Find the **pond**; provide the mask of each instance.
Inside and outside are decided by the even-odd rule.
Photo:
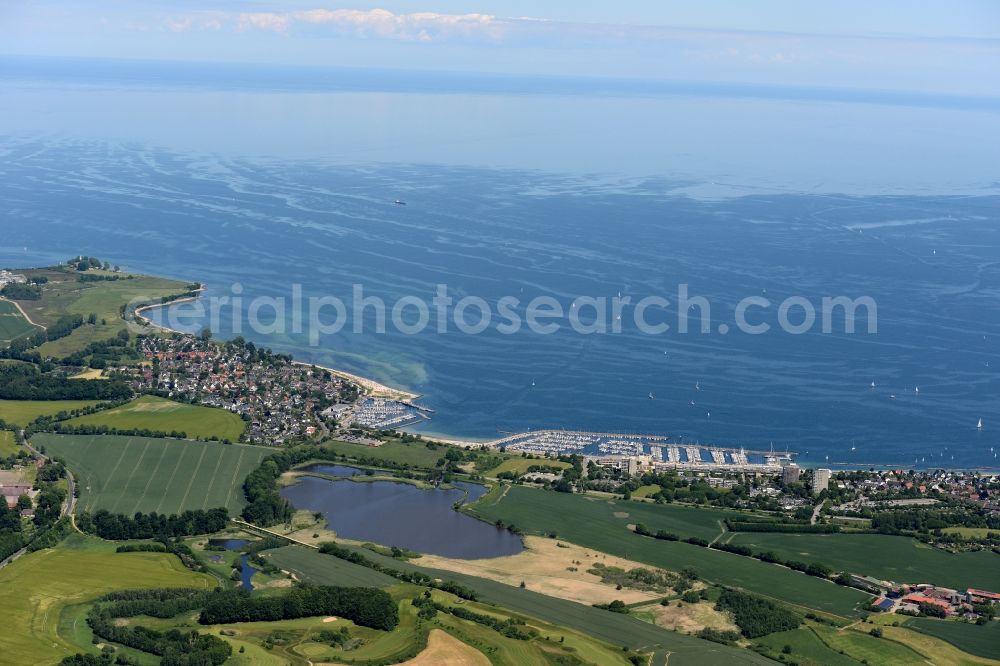
[[[468,502],[480,497],[487,491],[482,485],[458,482],[462,489],[423,489],[409,484],[387,481],[356,482],[332,480],[305,476],[297,483],[282,489],[280,493],[298,509],[323,512],[328,527],[344,538],[404,548],[419,552],[464,559],[489,558],[515,554],[523,550],[523,544],[519,536],[456,511],[452,506],[468,493]]]
[[[248,561],[248,553],[241,553],[240,558],[241,584],[243,589],[249,591],[253,589],[252,580],[253,575],[257,571]],[[221,546],[227,550],[238,551],[250,543],[247,539],[209,539],[209,545],[217,547]]]

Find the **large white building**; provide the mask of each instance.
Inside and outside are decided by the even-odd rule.
[[[831,469],[815,469],[812,485],[812,490],[813,494],[818,494],[827,489],[828,487],[831,476]]]
[[[9,270],[0,269],[0,288],[12,283],[26,283],[27,279],[24,275],[11,273]]]

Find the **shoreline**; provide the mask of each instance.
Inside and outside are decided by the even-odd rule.
[[[394,388],[369,378],[346,371],[319,364],[293,360],[293,364],[303,367],[313,367],[328,371],[334,375],[358,385],[372,396],[391,399],[422,410],[431,411],[427,408],[413,403],[423,395],[406,390]],[[922,471],[941,469],[952,471],[973,471],[994,472],[997,468],[983,465],[964,467],[944,467],[891,464],[832,462],[823,463],[800,460],[799,465],[806,469],[817,469],[825,466],[836,471],[866,470],[871,468],[887,470],[898,469],[912,469]],[[578,432],[559,429],[542,428],[493,439],[466,439],[459,436],[448,435],[440,436],[433,432],[422,432],[418,430],[407,431],[443,444],[463,447],[480,447],[497,448],[496,445],[510,438],[534,432],[552,431],[567,432]],[[200,288],[195,291],[197,295],[185,297],[164,303],[154,303],[136,308],[133,312],[136,317],[149,326],[172,333],[185,335],[190,333],[170,328],[154,322],[143,313],[156,308],[165,308],[178,304],[197,300],[208,289],[203,283]],[[717,446],[715,448],[736,450],[735,447]],[[663,437],[658,435],[648,435],[657,438]]]
[[[411,404],[420,398],[421,394],[401,389],[394,388],[363,376],[323,365],[293,359],[292,364],[305,367],[314,367],[328,371],[332,374],[356,384],[366,390],[374,397],[387,397],[407,404]],[[146,325],[163,331],[185,335],[194,335],[192,333],[171,328],[155,322],[144,313],[159,308],[166,308],[179,304],[198,300],[207,289],[203,283],[195,292],[195,296],[188,296],[162,303],[154,303],[138,307],[133,310],[133,315]]]

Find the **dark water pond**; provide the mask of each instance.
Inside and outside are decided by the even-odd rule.
[[[244,552],[240,557],[240,562],[241,580],[242,588],[249,591],[253,589],[252,580],[253,575],[257,571],[248,561],[248,555]],[[249,541],[244,539],[210,539],[208,545],[215,546],[220,546],[228,550],[238,550],[249,544]]]
[[[407,484],[384,481],[361,482],[335,481],[313,477],[302,477],[298,483],[281,489],[281,494],[297,508],[324,513],[329,528],[346,538],[405,548],[420,552],[464,559],[487,558],[515,554],[524,549],[519,536],[455,511],[452,505],[463,498],[463,490],[423,489]],[[478,484],[458,483],[468,494],[467,501],[475,500],[486,492],[486,488]]]

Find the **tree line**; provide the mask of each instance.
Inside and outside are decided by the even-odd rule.
[[[179,514],[137,513],[131,517],[120,514],[113,514],[103,509],[91,514],[87,512],[81,513],[77,518],[77,525],[82,530],[108,540],[156,539],[161,540],[172,538],[218,532],[226,527],[230,519],[227,508],[215,508],[207,510],[189,510]]]
[[[201,624],[225,624],[239,622],[272,621],[314,616],[331,615],[345,618],[361,626],[388,631],[394,629],[399,623],[398,606],[389,594],[376,588],[300,585],[277,594],[265,595],[252,595],[245,590],[239,589],[218,590],[209,595],[205,602],[199,618]]]
[[[110,401],[128,399],[132,394],[131,390],[123,381],[113,380],[71,380],[61,376],[42,374],[36,367],[20,364],[0,365],[0,399],[15,400],[95,400]]]

